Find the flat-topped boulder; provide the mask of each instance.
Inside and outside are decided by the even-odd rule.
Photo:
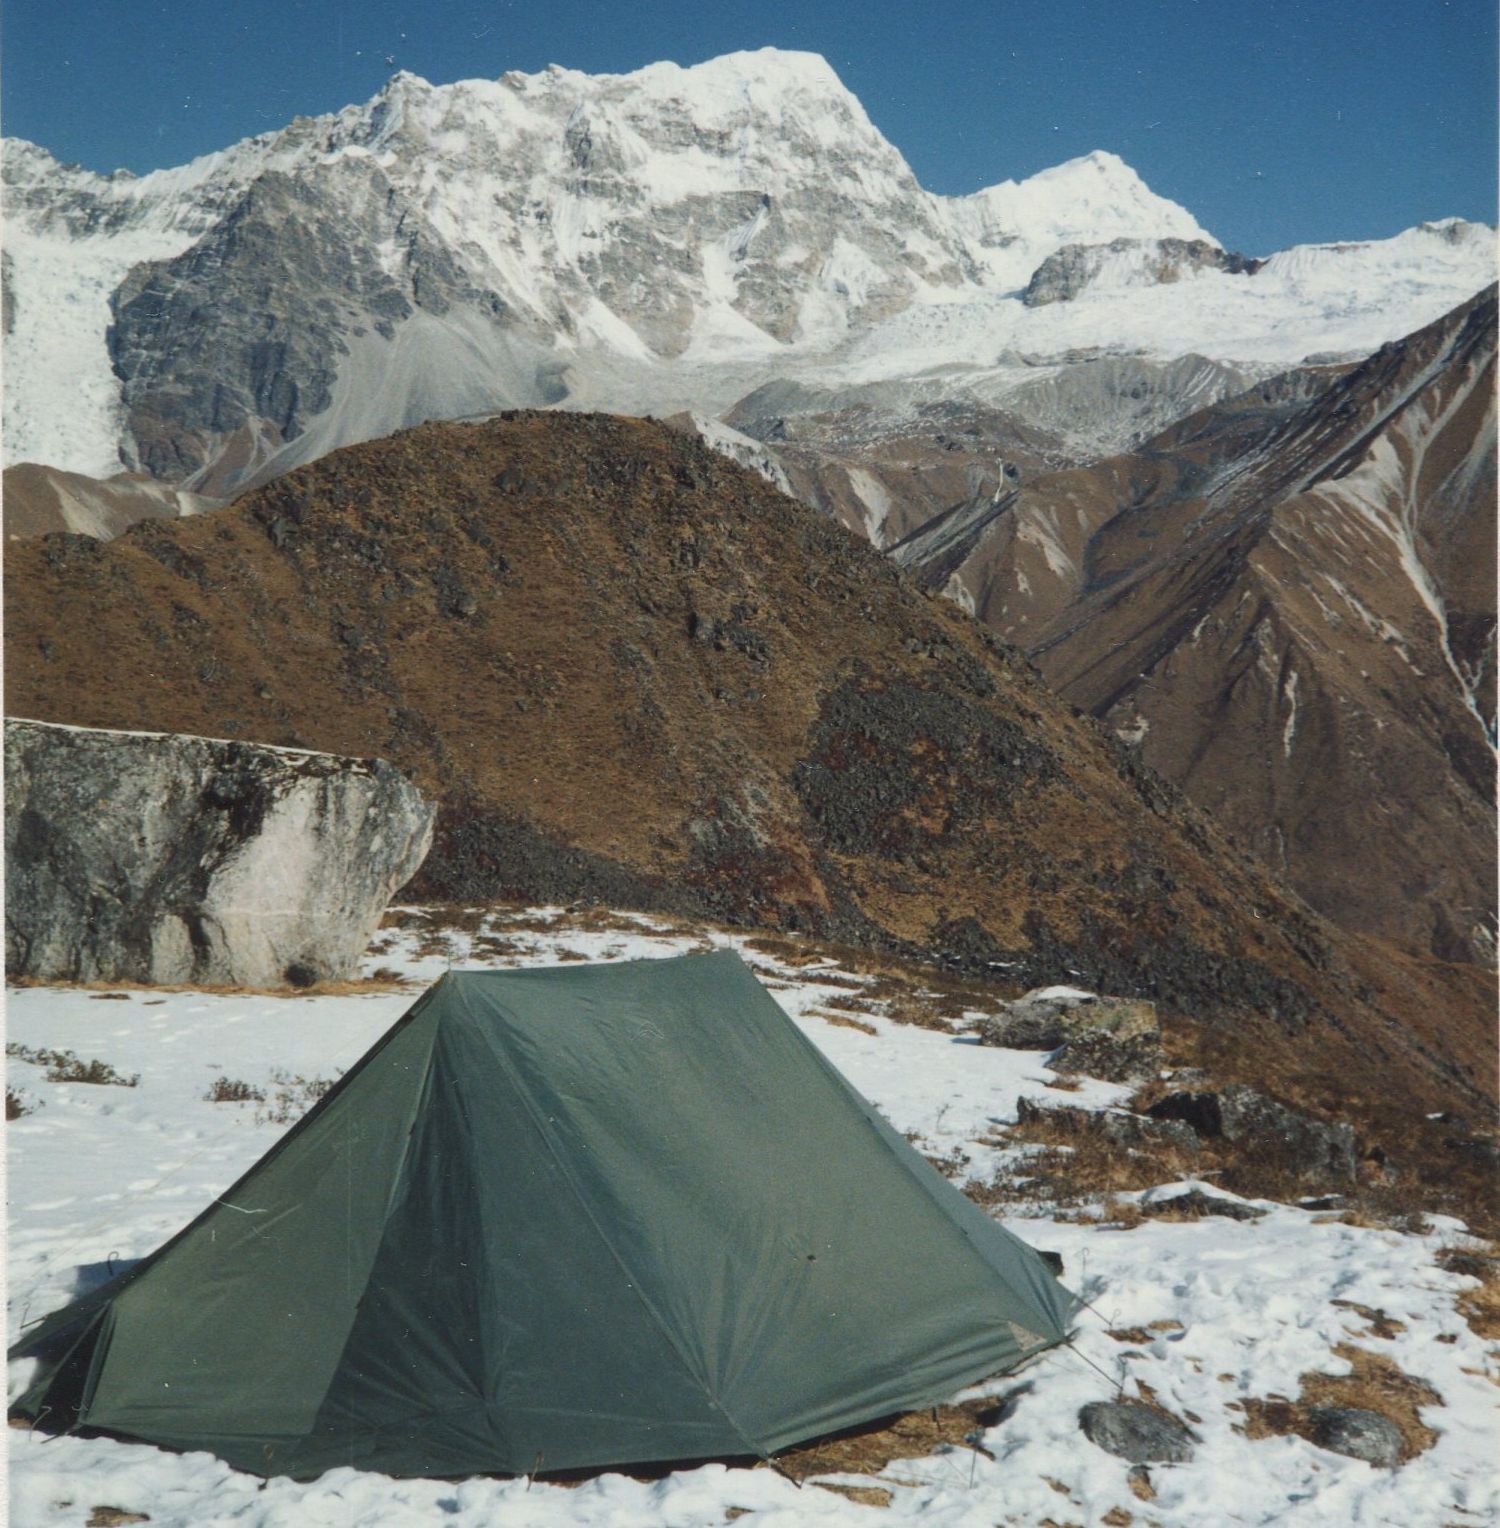
[[[5,722],[6,971],[11,978],[294,987],[351,976],[391,895],[417,871],[430,846],[435,807],[387,762],[176,734],[116,732],[9,719]]]

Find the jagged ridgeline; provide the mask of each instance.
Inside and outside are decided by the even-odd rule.
[[[6,559],[7,695],[12,714],[105,727],[146,727],[387,757],[441,803],[435,846],[414,892],[460,900],[597,898],[915,953],[1022,984],[1054,979],[1157,998],[1179,1021],[1180,1051],[1319,1094],[1447,1103],[1488,1086],[1489,1000],[1481,973],[1418,965],[1337,933],[1284,890],[1106,732],[1053,696],[1022,657],[947,602],[924,594],[870,545],[689,437],[647,420],[527,413],[476,424],[432,425],[330,455],[209,516],[141,523],[111,543],[62,534],[13,544]]]
[[[1495,961],[1495,288],[1355,365],[1298,368],[1180,421],[1133,452],[1061,472],[1038,474],[937,516],[891,551],[924,587],[941,589],[1031,656],[1061,695],[1105,721],[1287,879],[1311,904],[1346,927],[1451,960]]]
[[[1223,249],[1186,209],[1154,193],[1118,156],[1102,151],[958,198],[930,194],[823,58],[769,49],[600,77],[562,69],[437,85],[400,73],[371,101],[240,142],[177,169],[105,176],[60,164],[38,145],[6,144],[6,457],[99,476],[127,467],[217,498],[337,448],[424,420],[551,404],[634,412],[723,411],[767,384],[793,379],[824,389],[876,388],[860,401],[878,411],[937,401],[1001,411],[1016,444],[1041,449],[1051,464],[1126,447],[1184,411],[1321,350],[1364,353],[1469,296],[1493,274],[1493,231],[1452,219],[1381,241],[1296,248],[1258,261]]]

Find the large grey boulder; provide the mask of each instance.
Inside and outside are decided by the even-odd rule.
[[[8,719],[5,724],[6,973],[18,977],[264,986],[301,985],[351,975],[392,893],[415,873],[430,846],[435,807],[388,763],[187,736],[90,730]]]

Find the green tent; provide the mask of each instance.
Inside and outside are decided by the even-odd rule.
[[[1072,1300],[1037,1254],[992,1222],[930,1167],[805,1039],[732,951],[670,959],[513,972],[453,972],[441,979],[283,1139],[201,1216],[151,1256],[40,1324],[11,1353],[40,1359],[36,1378],[14,1409],[49,1428],[80,1426],[184,1450],[209,1450],[243,1471],[308,1477],[343,1464],[404,1476],[546,1471],[624,1463],[771,1454],[791,1443],[939,1400],[1064,1338]]]

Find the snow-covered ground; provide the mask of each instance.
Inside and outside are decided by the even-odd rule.
[[[1076,1523],[1438,1525],[1500,1522],[1500,1489],[1494,1476],[1496,1346],[1476,1338],[1454,1306],[1473,1281],[1438,1268],[1436,1254],[1467,1242],[1461,1224],[1434,1216],[1425,1235],[1351,1226],[1309,1211],[1263,1202],[1261,1220],[1149,1221],[1129,1231],[1055,1219],[1022,1204],[1006,1223],[1038,1247],[1063,1254],[1069,1284],[1087,1297],[1073,1350],[1056,1350],[990,1388],[1010,1397],[1006,1418],[983,1433],[984,1454],[963,1448],[890,1464],[878,1477],[827,1477],[890,1491],[889,1519],[944,1525]],[[987,1181],[1017,1150],[987,1144],[1025,1095],[1106,1108],[1125,1092],[1104,1082],[1049,1096],[1043,1055],[980,1047],[962,1035],[900,1024],[876,1012],[838,1013],[855,977],[826,962],[789,965],[728,934],[674,935],[644,916],[592,931],[547,911],[474,934],[450,932],[444,950],[420,927],[378,935],[365,969],[392,968],[411,983],[405,990],[299,997],[27,988],[8,994],[7,1042],[103,1060],[140,1083],[134,1088],[46,1082],[43,1067],[12,1058],[8,1079],[36,1108],[5,1128],[9,1159],[9,1333],[60,1305],[120,1262],[147,1254],[264,1153],[308,1099],[310,1081],[338,1076],[450,965],[552,964],[559,959],[657,958],[710,944],[739,946],[786,1010],[852,1081],[933,1157],[967,1157],[966,1175]],[[443,1524],[636,1528],[741,1522],[763,1525],[866,1522],[877,1509],[766,1470],[707,1465],[646,1482],[609,1472],[575,1487],[520,1480],[404,1481],[339,1469],[307,1484],[242,1476],[207,1454],[180,1455],[105,1439],[48,1438],[10,1431],[10,1522],[32,1528],[84,1524],[99,1505],[148,1514],[156,1528]],[[1297,1394],[1302,1373],[1347,1371],[1332,1349],[1348,1342],[1389,1359],[1442,1397],[1421,1412],[1437,1443],[1401,1468],[1385,1471],[1290,1438],[1247,1439],[1238,1401]],[[1078,1409],[1142,1383],[1200,1437],[1191,1464],[1150,1467],[1153,1501],[1131,1494],[1127,1464],[1084,1439]],[[251,1084],[265,1100],[211,1103],[205,1096],[219,1077]],[[1396,1335],[1380,1338],[1351,1305],[1383,1311]],[[1149,1328],[1163,1323],[1147,1342],[1118,1342],[1105,1328]]]

